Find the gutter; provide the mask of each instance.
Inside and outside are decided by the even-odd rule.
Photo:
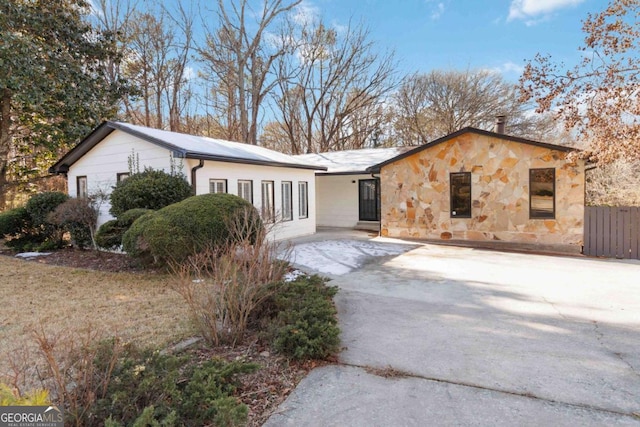
[[[198,165],[194,166],[191,170],[191,183],[193,194],[194,195],[196,195],[196,174],[197,170],[202,168],[204,165],[204,160],[200,158]]]

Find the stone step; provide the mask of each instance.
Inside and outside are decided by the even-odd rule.
[[[359,221],[354,228],[357,230],[374,231],[378,232],[380,228],[380,222],[378,221]]]

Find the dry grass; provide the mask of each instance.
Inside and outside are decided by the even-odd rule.
[[[121,338],[134,342],[141,346],[160,346],[194,333],[189,321],[189,313],[180,295],[171,289],[168,275],[153,273],[145,274],[113,273],[53,266],[0,256],[0,299],[2,306],[0,313],[0,375],[11,372],[10,361],[20,354],[36,359],[38,355],[32,331],[43,327],[46,332],[53,334],[81,331],[91,324],[94,329],[108,335],[117,333]]]

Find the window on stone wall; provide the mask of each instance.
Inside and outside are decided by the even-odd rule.
[[[450,176],[450,216],[453,218],[471,218],[471,172],[461,172],[459,173],[451,173]]]
[[[546,168],[542,169],[530,169],[529,174],[530,202],[529,210],[531,219],[551,219],[555,218],[555,169],[551,168]]]

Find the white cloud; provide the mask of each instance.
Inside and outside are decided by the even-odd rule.
[[[551,14],[560,9],[577,5],[583,2],[585,0],[512,0],[507,20],[509,21],[518,19],[525,20],[526,26],[534,25],[544,20],[548,19]]]
[[[429,5],[430,11],[430,16],[431,20],[437,20],[444,14],[446,7],[444,1],[430,0],[425,0],[425,4]]]
[[[507,61],[497,66],[482,68],[482,69],[492,73],[500,74],[506,77],[519,77],[522,73],[524,71],[524,67],[522,65],[515,63],[511,61]]]
[[[436,5],[431,14],[431,18],[432,20],[436,20],[440,18],[444,12],[445,11],[445,7],[444,3],[441,2]]]
[[[524,67],[511,61],[507,61],[498,67],[498,71],[502,73],[503,74],[511,73],[520,75],[524,70]]]

